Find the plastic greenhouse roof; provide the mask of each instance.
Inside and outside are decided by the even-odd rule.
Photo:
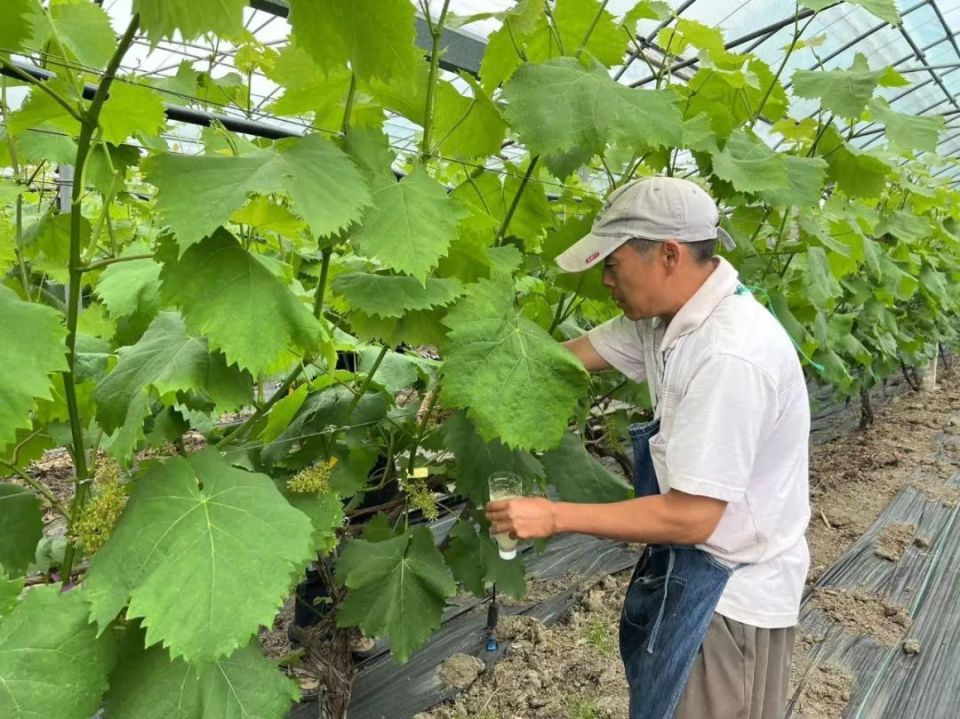
[[[841,1],[810,18],[810,13],[785,0],[667,0],[676,15],[721,29],[730,48],[752,52],[776,69],[793,36],[796,21],[805,26],[804,39],[822,36],[821,45],[793,52],[781,77],[788,82],[795,69],[843,69],[849,67],[857,53],[865,55],[872,69],[891,64],[911,83],[905,87],[878,89],[896,111],[913,115],[943,115],[947,123],[937,150],[942,157],[960,157],[960,44],[960,0],[894,0],[903,18],[899,26],[891,26],[856,4]],[[236,70],[236,46],[226,41],[162,42],[153,50],[143,38],[130,50],[121,69],[150,77],[174,76],[184,60],[221,78]],[[309,118],[282,118],[271,115],[269,107],[281,89],[262,74],[255,73],[250,86],[251,112],[226,105],[215,109],[227,114],[256,119],[292,132],[302,132],[309,128]],[[285,44],[290,28],[284,16],[286,4],[283,0],[253,0],[245,12],[246,27],[258,41],[272,47]],[[643,58],[632,56],[626,65],[611,71],[620,82],[637,87],[652,83],[651,66],[656,69],[665,55],[655,43],[660,24],[646,19],[638,27]],[[514,5],[513,0],[451,0],[450,11],[459,16],[502,11]],[[414,151],[419,128],[402,118],[388,120],[387,129],[397,150]],[[456,34],[479,53],[486,37],[500,25],[496,18],[485,18],[467,25]],[[116,28],[124,27],[131,13],[131,0],[107,0],[103,4]],[[695,73],[698,58],[689,51],[684,61],[673,63],[673,81],[681,82]],[[199,133],[198,128],[177,127],[167,139],[179,142],[182,150],[190,152]],[[814,113],[817,101],[791,97],[791,114],[797,118]],[[856,129],[856,143],[868,148],[881,137],[867,122]],[[636,0],[608,0],[606,10],[620,17],[635,4]],[[934,171],[960,183],[960,166],[952,163]],[[191,105],[191,98],[173,95],[168,102]],[[443,0],[427,0],[432,13],[438,13]]]

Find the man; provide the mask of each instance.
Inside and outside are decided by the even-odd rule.
[[[794,634],[809,557],[804,533],[809,519],[808,482],[809,405],[803,373],[791,341],[776,319],[740,284],[734,267],[713,253],[718,238],[730,249],[733,241],[718,225],[718,211],[712,199],[693,182],[659,176],[630,183],[613,193],[589,234],[556,259],[564,271],[582,271],[604,261],[603,282],[624,314],[565,344],[591,372],[615,368],[633,381],[648,381],[656,420],[630,429],[634,445],[636,499],[610,504],[575,504],[530,497],[489,503],[486,511],[494,532],[511,532],[522,540],[573,532],[648,544],[627,590],[620,627],[620,646],[630,690],[630,719],[780,719],[783,714]]]

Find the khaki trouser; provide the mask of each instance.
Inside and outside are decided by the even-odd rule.
[[[675,715],[675,719],[782,719],[789,684],[791,660],[796,628],[764,629],[751,626],[714,614],[707,636],[696,659],[687,685]]]

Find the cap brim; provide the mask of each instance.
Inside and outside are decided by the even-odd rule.
[[[572,273],[585,271],[597,265],[629,239],[629,236],[613,235],[603,235],[590,233],[555,258],[555,262],[563,271]]]

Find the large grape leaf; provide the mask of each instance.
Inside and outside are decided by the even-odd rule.
[[[822,199],[828,165],[823,159],[782,155],[787,177],[787,185],[782,188],[761,188],[757,194],[772,205],[817,207]]]
[[[349,313],[350,327],[357,336],[365,341],[374,342],[381,342],[390,346],[405,344],[412,345],[439,345],[443,340],[445,333],[441,322],[446,313],[446,309],[430,309],[432,310],[410,311],[399,318],[379,318],[358,310]]]
[[[18,599],[23,589],[24,577],[18,577],[10,578],[4,568],[0,565],[0,621],[14,610],[18,604]]]
[[[730,136],[722,151],[713,153],[713,173],[718,177],[731,183],[736,190],[743,192],[752,192],[763,191],[767,193],[782,192],[789,189],[789,179],[784,155],[775,152],[765,143],[754,134],[745,130],[739,130]]]
[[[33,48],[39,48],[51,43],[52,52],[59,55],[61,47],[68,55],[68,59],[78,60],[83,66],[97,68],[105,66],[112,55],[116,45],[115,35],[111,27],[107,13],[95,3],[56,3],[51,5],[47,13],[35,15],[34,32],[30,43]]]
[[[895,112],[884,98],[875,98],[870,101],[869,108],[875,120],[884,126],[888,140],[893,144],[905,150],[923,150],[931,152],[936,152],[939,137],[945,126],[944,116],[916,116]]]
[[[516,5],[502,14],[502,23],[499,29],[489,35],[480,67],[480,75],[483,86],[488,92],[492,92],[498,85],[507,80],[527,56],[526,45],[543,31],[550,32],[544,16],[544,5],[538,0],[519,0]]]
[[[507,127],[506,123],[497,107],[480,85],[472,76],[464,74],[462,79],[470,85],[473,97],[462,96],[451,83],[444,81],[437,86],[434,120],[434,138],[437,151],[443,156],[470,159],[498,153]]]
[[[176,312],[162,312],[151,324],[141,339],[133,346],[121,348],[119,363],[97,384],[94,396],[97,403],[97,420],[101,427],[110,434],[123,427],[134,442],[143,436],[142,426],[155,396],[169,407],[182,402],[191,394],[191,406],[207,405],[209,410],[229,411],[237,409],[251,400],[253,383],[250,375],[234,366],[229,366],[220,352],[210,352],[206,338],[189,336],[182,318]],[[127,441],[121,444],[124,450],[133,448]],[[118,446],[116,454],[124,454]]]
[[[525,592],[524,566],[520,558],[505,560],[500,557],[496,543],[485,531],[479,535],[472,522],[461,520],[456,523],[450,534],[451,541],[445,555],[448,564],[451,568],[454,576],[462,585],[476,596],[482,598],[488,596],[487,584],[495,583],[497,591],[505,593],[517,599],[522,598]]]
[[[321,67],[328,71],[338,69],[348,62],[360,78],[365,80],[375,77],[389,79],[396,74],[403,74],[418,57],[415,41],[414,5],[406,0],[353,0],[349,3],[338,0],[290,0],[290,22],[298,43],[310,53]]]
[[[110,634],[97,638],[96,628],[90,623],[87,609],[79,590],[61,592],[59,585],[39,587],[27,592],[23,599],[0,623],[0,716],[21,719],[89,719],[97,710],[108,683],[108,675],[114,662],[114,644]]]
[[[133,0],[133,11],[140,14],[140,22],[154,46],[163,38],[174,40],[176,30],[181,36],[175,39],[192,40],[206,33],[230,37],[237,37],[243,29],[243,9],[248,5],[247,0]]]
[[[462,411],[456,411],[443,425],[444,446],[455,454],[456,466],[455,480],[458,493],[470,498],[476,506],[483,506],[489,499],[487,482],[490,475],[497,471],[509,471],[526,478],[544,477],[544,469],[536,457],[526,451],[510,449],[496,439],[487,442],[478,433],[474,425]]]
[[[245,644],[261,625],[270,625],[288,590],[292,578],[313,557],[313,528],[309,519],[289,505],[266,475],[249,473],[230,466],[212,448],[193,454],[152,463],[135,479],[134,490],[113,536],[94,558],[85,581],[84,592],[93,618],[102,632],[128,601],[127,618],[143,618],[147,647],[161,641],[172,655],[193,663],[216,660]]]
[[[503,89],[503,94],[508,103],[504,113],[525,146],[534,154],[564,154],[576,149],[586,149],[599,155],[608,143],[618,143],[627,146],[677,146],[682,141],[682,119],[675,94],[669,91],[633,89],[616,82],[601,67],[585,68],[574,58],[557,58],[541,64],[527,63],[521,66]]]
[[[857,198],[871,198],[880,196],[886,186],[886,179],[892,168],[879,158],[846,143],[833,127],[829,127],[823,134],[817,152],[827,161],[829,168],[829,176],[847,196]]]
[[[423,284],[411,276],[388,275],[356,272],[337,276],[332,285],[335,292],[344,296],[353,308],[358,309],[368,314],[386,318],[402,316],[412,310],[422,310],[449,305],[463,293],[462,285],[455,279],[427,278]]]
[[[622,477],[613,474],[588,453],[581,439],[571,432],[566,432],[560,446],[544,454],[540,460],[546,472],[547,483],[556,487],[560,499],[565,501],[580,502],[612,502],[628,499],[633,496],[633,490]]]
[[[5,4],[4,11],[4,21],[0,26],[0,47],[6,52],[12,52],[24,48],[34,33],[34,24],[38,20],[37,16],[39,8],[35,0],[8,0]]]
[[[621,63],[629,40],[628,36],[616,22],[612,14],[606,10],[606,5],[594,0],[557,0],[552,15],[562,48],[562,55],[574,56],[579,52],[593,58],[608,67]],[[561,53],[556,44],[556,39],[551,32],[541,32],[536,34],[531,44],[529,58],[548,57]]]
[[[450,329],[443,347],[444,364],[443,399],[448,406],[464,408],[476,423],[481,436],[488,440],[497,438],[508,446],[531,449],[548,449],[558,445],[577,401],[586,390],[588,378],[581,363],[540,327],[521,316],[514,308],[512,283],[508,280],[485,280],[476,284],[472,292],[452,309],[443,321]]]
[[[392,538],[376,542],[365,539],[349,540],[337,566],[338,577],[351,591],[341,605],[337,620],[339,626],[360,626],[367,636],[389,636],[392,655],[398,663],[405,663],[413,650],[425,642],[439,625],[446,600],[456,592],[456,586],[428,528],[421,526]]]
[[[824,109],[846,118],[859,118],[878,85],[891,86],[901,84],[902,78],[888,68],[870,70],[866,57],[858,52],[849,70],[821,70],[815,71],[797,70],[792,77],[793,93],[799,97],[810,98],[819,98]]]
[[[274,147],[238,156],[159,154],[143,162],[147,178],[158,190],[156,208],[173,230],[182,252],[226,222],[232,213],[243,206],[250,193],[286,192],[292,200],[291,209],[307,222],[314,234],[324,236],[337,232],[359,218],[362,208],[370,204],[370,194],[360,172],[345,153],[317,133],[303,137],[279,140]]]
[[[210,717],[236,717],[240,719],[279,718],[287,716],[292,702],[299,698],[299,688],[289,679],[252,644],[237,650],[228,657],[197,666],[170,657],[161,647],[144,648],[143,631],[131,625],[126,631],[118,657],[117,668],[111,676],[107,701],[111,716],[144,719],[206,719]]]
[[[0,315],[3,319],[0,341],[0,446],[8,445],[14,438],[17,429],[30,427],[29,413],[37,398],[52,400],[50,373],[67,369],[65,338],[66,334],[62,314],[48,307],[23,301],[9,288],[0,285]]]
[[[0,535],[0,566],[15,574],[23,574],[34,558],[37,545],[42,536],[43,526],[41,506],[37,496],[31,491],[17,485],[6,483],[0,483],[0,526],[4,527]]]
[[[286,488],[285,480],[275,480],[275,484],[290,504],[295,508],[310,518],[313,528],[313,546],[316,553],[328,554],[336,548],[338,541],[337,532],[345,523],[344,505],[340,497],[332,491],[324,494],[291,492]]]
[[[424,280],[429,272],[447,252],[451,243],[456,236],[458,223],[468,213],[448,195],[444,187],[421,169],[416,169],[399,182],[382,181],[374,191],[373,206],[365,212],[360,226],[351,234],[350,239],[360,253],[375,258],[385,266]]]
[[[309,353],[317,351],[326,339],[326,332],[304,303],[258,258],[243,248],[230,233],[222,229],[190,248],[178,261],[169,245],[164,248],[166,255],[161,277],[162,283],[161,295],[165,303],[177,305],[181,310],[189,332],[207,337],[212,348],[221,350],[229,361],[257,375],[267,370],[288,350]]]
[[[117,82],[111,85],[109,97],[103,106],[99,118],[99,122],[105,141],[115,144],[119,144],[135,133],[141,133],[149,137],[157,136],[166,124],[163,100],[157,92],[147,87],[123,82]]]

